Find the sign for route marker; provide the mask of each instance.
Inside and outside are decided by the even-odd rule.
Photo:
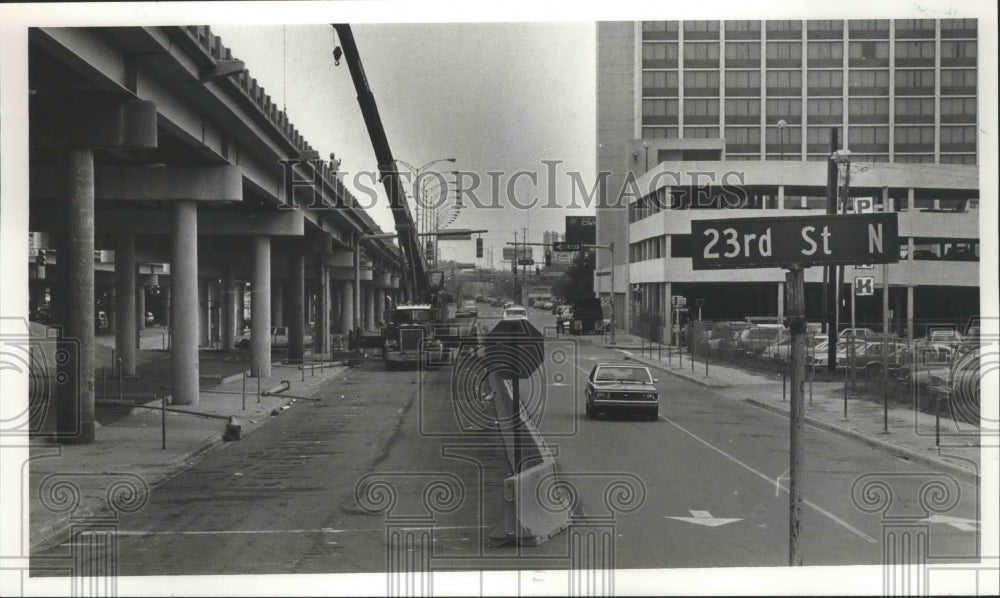
[[[693,270],[787,267],[794,263],[802,266],[895,263],[899,261],[898,222],[896,213],[872,213],[865,214],[797,216],[793,217],[698,220],[691,221],[692,247],[692,266]]]
[[[870,296],[874,295],[874,277],[855,277],[854,286],[856,296]]]
[[[560,252],[572,252],[579,251],[583,248],[580,243],[554,242],[552,244],[553,251]]]

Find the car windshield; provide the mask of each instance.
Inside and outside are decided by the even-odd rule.
[[[515,315],[513,316],[522,315],[526,315],[526,311],[522,308],[508,308],[506,311],[507,315]]]
[[[620,382],[651,383],[650,373],[645,368],[624,366],[606,366],[598,369],[595,377],[596,381],[602,381],[606,382],[611,381]]]

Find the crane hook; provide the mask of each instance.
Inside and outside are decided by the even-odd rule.
[[[343,53],[340,46],[336,46],[333,51],[334,63],[335,61],[335,66],[339,66],[340,62]]]

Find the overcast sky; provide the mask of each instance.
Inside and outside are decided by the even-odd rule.
[[[513,182],[514,204],[571,205],[570,172],[580,172],[589,189],[595,172],[595,23],[563,23],[359,24],[351,27],[395,157],[418,167],[440,158],[457,158],[456,164],[439,164],[441,170],[464,170],[465,206],[451,228],[487,229],[486,248],[499,248],[527,226],[530,240],[540,242],[543,230],[563,230],[566,214],[592,214],[594,209],[523,209],[512,206],[509,187]],[[350,187],[363,202],[369,196],[351,184],[356,172],[375,170],[376,162],[346,63],[335,67],[332,52],[337,39],[330,25],[240,26],[217,24],[211,28],[246,66],[279,106],[285,106],[291,121],[323,158],[335,153]],[[378,189],[378,204],[368,211],[384,231],[395,231],[382,186],[365,177],[361,184]],[[442,258],[476,262],[474,241],[441,242]],[[554,201],[549,201],[547,169],[543,161],[558,161]],[[502,205],[502,209],[475,208],[476,199],[482,205]],[[537,185],[528,174],[513,176],[520,171],[537,173]],[[496,250],[495,265],[499,267],[500,251]],[[474,175],[482,180],[475,187]]]

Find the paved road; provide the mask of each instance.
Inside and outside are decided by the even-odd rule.
[[[452,368],[385,372],[376,362],[326,382],[314,401],[301,402],[238,443],[230,443],[156,489],[145,509],[121,521],[119,572],[124,575],[378,572],[397,567],[391,559],[414,552],[412,548],[388,549],[392,536],[434,525],[433,552],[422,555],[430,567],[445,569],[563,568],[569,565],[566,533],[536,548],[493,547],[486,541],[500,514],[501,481],[506,467],[496,437],[456,410],[451,398]],[[664,373],[656,373],[662,400],[659,422],[617,418],[590,420],[582,415],[581,384],[594,362],[618,357],[618,353],[581,338],[548,339],[547,352],[561,351],[567,358],[546,372],[550,380],[540,427],[559,455],[560,470],[578,491],[581,514],[590,517],[613,515],[601,524],[612,527],[616,568],[758,567],[788,563],[787,420]],[[879,564],[882,558],[882,514],[862,512],[851,500],[851,487],[862,475],[871,474],[897,488],[897,513],[912,513],[920,485],[943,476],[843,438],[808,428],[801,552],[808,565]],[[976,526],[927,523],[932,535],[932,555],[969,556],[975,554]],[[948,516],[976,520],[975,488],[959,484],[960,497]],[[636,492],[609,512],[608,491],[622,480]],[[532,321],[541,329],[555,324],[551,316],[529,308]],[[356,498],[359,481],[373,481],[372,492]],[[500,310],[482,309],[486,323]]]

